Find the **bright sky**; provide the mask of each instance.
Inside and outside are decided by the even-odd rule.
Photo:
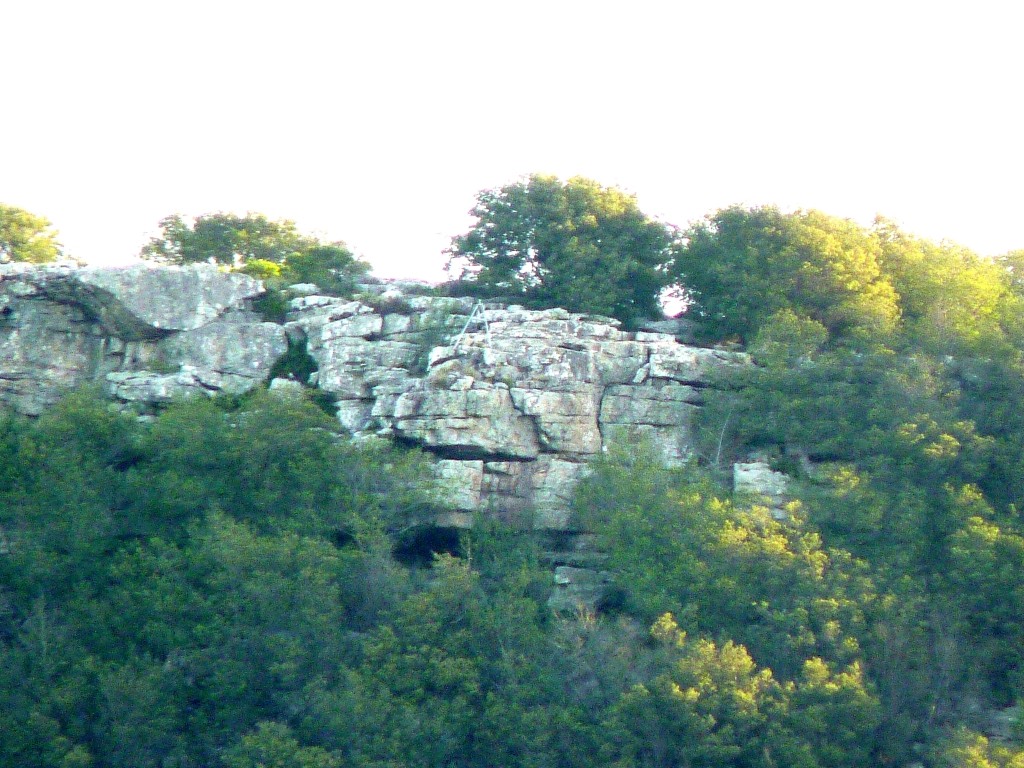
[[[0,120],[0,201],[47,217],[57,226],[68,253],[95,263],[125,261],[138,251],[168,213],[254,212],[295,221],[301,231],[345,241],[383,276],[440,278],[450,237],[466,230],[475,194],[534,172],[584,176],[634,192],[643,211],[681,226],[732,202],[818,209],[867,224],[880,212],[925,238],[954,240],[988,255],[1024,247],[1020,187],[1024,172],[1018,3],[1009,2],[881,2],[563,1],[421,1],[97,0],[0,0],[0,58],[5,72]]]

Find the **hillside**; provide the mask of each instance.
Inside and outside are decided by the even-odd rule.
[[[200,266],[113,270],[0,265],[0,656],[0,763],[15,766],[330,766],[1019,765],[1024,534],[1020,517],[1024,335],[1012,259],[993,263],[951,246],[916,241],[883,224],[870,233],[820,215],[730,209],[692,230],[675,263],[691,294],[690,323],[629,322],[555,308],[528,308],[397,284],[363,283],[337,297],[307,285],[265,287],[251,276]]]

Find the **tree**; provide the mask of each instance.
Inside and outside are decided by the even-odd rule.
[[[352,290],[356,281],[369,271],[369,265],[355,257],[343,242],[322,243],[317,238],[301,234],[292,220],[270,220],[264,214],[249,213],[241,217],[233,214],[217,213],[197,217],[190,223],[177,213],[160,221],[161,234],[151,239],[140,251],[141,258],[169,264],[213,263],[236,268],[266,280],[285,282],[313,282],[326,291],[340,293]]]
[[[239,266],[256,259],[282,264],[290,255],[319,244],[315,239],[298,233],[294,223],[286,220],[272,221],[262,214],[247,213],[243,218],[233,214],[218,213],[198,216],[190,225],[181,215],[173,215],[160,220],[161,234],[152,238],[139,254],[144,258],[172,264],[213,263],[231,266]]]
[[[282,269],[282,276],[288,283],[314,283],[324,290],[334,293],[342,293],[354,290],[356,281],[368,273],[369,265],[355,257],[343,243],[332,243],[330,244],[317,244],[298,252],[292,253],[286,260]]]
[[[62,254],[62,249],[56,238],[56,233],[47,219],[32,214],[19,208],[0,203],[0,262],[11,261],[19,261],[33,263],[43,263],[57,260]]]
[[[689,289],[708,338],[736,337],[747,343],[774,314],[785,309],[824,325],[834,337],[883,335],[893,328],[899,313],[896,294],[880,267],[880,247],[877,241],[853,222],[812,211],[785,214],[775,207],[752,208],[730,207],[719,211],[685,231],[685,243],[672,266],[677,278]]]
[[[935,354],[980,354],[988,357],[1005,349],[1008,329],[1020,327],[1021,296],[1018,290],[1020,275],[1014,276],[1014,253],[992,260],[982,258],[965,248],[949,242],[935,243],[906,234],[890,221],[878,217],[871,231],[880,246],[880,264],[899,296],[902,324],[907,343]]]
[[[282,723],[265,721],[259,723],[256,730],[242,737],[239,743],[226,752],[223,758],[223,764],[228,768],[336,768],[341,763],[320,747],[304,747],[293,737],[290,729]]]
[[[462,271],[459,280],[473,293],[480,295],[505,295],[534,308],[561,306],[571,310],[614,316],[625,321],[660,314],[659,294],[668,284],[666,269],[677,235],[671,226],[655,221],[639,210],[635,198],[618,189],[604,187],[589,179],[575,177],[564,183],[552,176],[532,175],[527,180],[479,193],[472,213],[477,219],[470,231],[452,239],[448,272]]]

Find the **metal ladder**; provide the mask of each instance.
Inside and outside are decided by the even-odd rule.
[[[483,323],[486,336],[486,347],[491,348],[491,338],[489,324],[486,318],[484,305],[482,301],[477,301],[472,310],[462,330],[459,334],[452,346],[453,350],[457,352],[461,343],[471,324],[475,320]]]

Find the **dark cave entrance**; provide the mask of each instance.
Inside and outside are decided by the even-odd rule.
[[[414,528],[398,539],[392,551],[395,560],[408,567],[431,567],[435,554],[446,554],[458,557],[463,557],[462,534],[461,529],[450,527],[424,527]]]

